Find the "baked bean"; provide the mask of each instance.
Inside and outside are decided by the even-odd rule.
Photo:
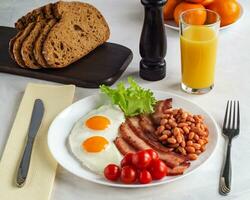
[[[196,133],[197,133],[201,130],[195,126],[193,126],[191,130]]]
[[[202,121],[199,117],[195,115],[193,118],[194,118],[195,122],[197,122],[198,123]]]
[[[202,153],[203,152],[206,150],[206,146],[204,145],[202,145],[200,149]]]
[[[194,118],[190,115],[188,115],[187,120],[187,121],[194,122],[195,122]]]
[[[181,123],[179,123],[178,126],[179,127],[181,128],[186,126],[187,128],[188,124],[183,122]]]
[[[182,128],[185,133],[188,134],[189,132],[189,131],[188,127],[185,126]]]
[[[192,140],[188,140],[186,144],[188,146],[192,146],[193,145],[193,141]]]
[[[199,157],[195,154],[193,153],[189,153],[191,154],[188,154],[188,158],[191,160],[195,160]]]
[[[197,143],[194,143],[193,146],[196,150],[199,150],[201,147],[201,145]]]
[[[164,135],[171,136],[172,135],[171,131],[167,130],[165,130],[161,133]]]
[[[169,122],[168,122],[171,127],[176,127],[177,125],[177,123],[171,119],[170,118]]]
[[[168,139],[168,135],[165,134],[163,135],[158,139],[161,141],[167,140]]]
[[[199,138],[198,134],[196,134],[195,133],[194,138],[197,142],[199,139]]]
[[[188,139],[191,140],[194,138],[195,134],[194,132],[190,132],[188,136]]]
[[[201,124],[198,122],[196,125],[197,128],[200,129]]]
[[[160,124],[163,125],[167,124],[168,122],[168,120],[164,118],[162,120],[161,118]]]
[[[161,126],[158,127],[156,131],[157,134],[161,134],[165,129],[165,127],[161,125]]]
[[[205,128],[203,124],[201,124],[200,127],[201,130],[204,131],[205,131]]]
[[[166,124],[165,127],[166,129],[171,130],[172,127],[168,124]]]
[[[171,137],[167,139],[167,142],[171,144],[175,144],[176,143],[176,139],[172,137]]]
[[[200,131],[196,133],[200,136],[205,136],[206,134],[206,132],[201,130]]]
[[[206,143],[205,142],[203,139],[199,139],[198,141],[198,145],[199,143],[201,146]]]
[[[178,147],[178,151],[183,155],[186,155],[187,154],[185,149],[182,147]]]
[[[181,134],[178,134],[176,137],[177,142],[180,143],[182,142],[182,138]]]
[[[186,151],[189,153],[195,153],[195,148],[191,146],[187,146],[186,148],[185,146]]]
[[[184,134],[183,128],[182,130],[181,128],[179,129],[181,134]]]
[[[197,115],[201,120],[202,122],[204,120],[203,116],[199,115]]]
[[[173,134],[174,132],[174,136],[176,136],[180,134],[181,134],[179,128],[175,127],[174,130]]]
[[[184,147],[186,146],[186,143],[184,139],[180,144],[183,148]]]
[[[201,150],[196,150],[196,152],[194,152],[198,155],[202,153]]]
[[[186,119],[188,116],[189,115],[185,112],[183,112],[181,117],[184,119]]]

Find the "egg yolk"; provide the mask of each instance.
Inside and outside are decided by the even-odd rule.
[[[82,147],[82,148],[88,152],[90,152],[94,153],[99,152],[105,149],[105,146],[109,143],[104,137],[98,136],[94,136],[89,138],[84,141],[83,140]]]
[[[96,130],[103,130],[107,128],[110,124],[110,120],[107,118],[103,116],[94,116],[90,118],[86,121],[86,126],[91,129]]]

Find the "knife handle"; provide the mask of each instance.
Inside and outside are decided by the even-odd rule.
[[[32,149],[34,141],[34,139],[28,138],[23,155],[18,169],[16,183],[18,187],[22,187],[25,183],[27,176],[30,164],[31,155],[32,153]]]

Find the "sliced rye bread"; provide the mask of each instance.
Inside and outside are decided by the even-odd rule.
[[[42,52],[46,61],[51,67],[56,68],[60,68],[65,67],[70,64],[81,58],[87,54],[98,46],[104,43],[109,37],[110,33],[108,25],[104,18],[98,10],[90,4],[78,2],[65,2],[59,1],[54,6],[54,13],[57,18],[60,18],[59,22],[53,26],[46,39],[44,43]]]
[[[13,47],[16,40],[23,32],[24,31],[20,31],[12,38],[11,39],[9,42],[9,53],[12,59],[15,60],[15,58],[13,52]]]
[[[48,22],[43,29],[42,29],[40,34],[36,40],[34,46],[33,52],[36,60],[38,64],[45,68],[49,68],[49,66],[45,59],[44,58],[42,54],[42,52],[43,44],[48,34],[52,27],[56,24],[57,20],[56,19],[52,19],[48,21]]]
[[[15,24],[15,28],[19,29],[17,30],[21,30],[23,29],[31,22],[38,21],[44,19],[50,19],[54,18],[53,11],[53,4],[51,3],[48,4],[43,6],[36,9],[35,9],[19,19],[17,21]]]
[[[25,64],[22,58],[21,51],[22,46],[23,42],[25,39],[29,34],[35,25],[35,22],[32,22],[34,23],[30,23],[22,32],[21,30],[21,33],[15,40],[13,44],[13,52],[14,58],[18,65],[24,68],[26,68]]]
[[[24,62],[26,67],[33,69],[37,69],[41,68],[41,67],[36,60],[34,55],[33,52],[35,42],[37,39],[41,31],[45,25],[46,24],[46,20],[41,20],[36,22],[34,23],[36,23],[33,29],[30,33],[28,37],[26,37],[22,45],[21,52],[22,58]]]

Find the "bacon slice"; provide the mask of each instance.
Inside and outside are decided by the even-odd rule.
[[[172,98],[168,98],[170,99],[162,100],[161,100],[157,102],[155,107],[155,111],[152,115],[152,118],[155,124],[156,123],[158,125],[160,124],[160,120],[166,116],[166,113],[165,115],[164,110],[172,108]]]
[[[134,133],[127,123],[122,123],[120,127],[120,132],[121,136],[125,141],[136,149],[141,150],[146,149],[150,149],[151,147],[147,144]]]
[[[167,176],[171,176],[182,175],[186,169],[190,166],[190,163],[188,162],[186,162],[182,164],[173,168],[166,167],[168,168],[168,172]]]
[[[135,153],[136,151],[136,149],[134,148],[126,142],[123,138],[119,137],[117,137],[114,142],[114,143],[119,151],[120,151],[121,154],[126,155],[128,153]]]
[[[173,149],[166,147],[159,142],[158,139],[154,134],[146,133],[142,130],[139,121],[141,120],[137,117],[129,117],[131,118],[127,118],[127,122],[129,126],[136,134],[136,135],[153,148],[160,151],[167,152],[171,151]]]
[[[172,98],[168,98],[170,99],[161,100],[156,103],[155,109],[155,113],[164,113],[164,110],[172,108]]]
[[[128,144],[132,145],[135,149],[142,150],[152,148],[151,146],[150,146],[140,138],[137,136],[135,132],[131,129],[127,123],[122,123],[122,125],[120,127],[120,132],[121,136]],[[169,167],[173,168],[185,162],[188,159],[185,157],[180,155],[173,152],[164,152],[154,149],[158,154],[161,160],[165,161],[166,165],[170,166]]]
[[[147,115],[140,115],[140,122],[139,122],[141,127],[143,131],[147,133],[154,134],[156,130],[152,122],[151,118]]]

